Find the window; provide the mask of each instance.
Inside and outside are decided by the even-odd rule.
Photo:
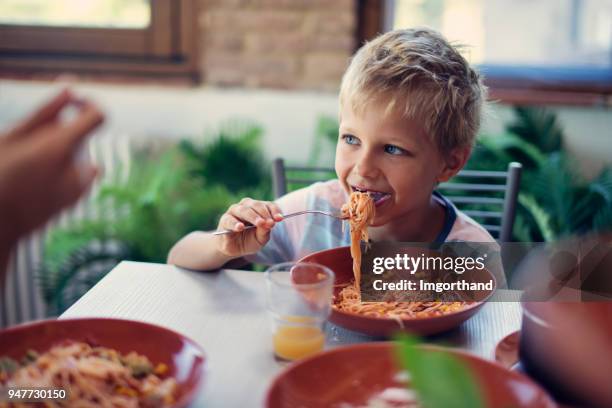
[[[479,66],[491,88],[493,98],[512,103],[548,103],[599,104],[610,106],[612,90],[612,1],[606,0],[387,0],[384,4],[381,31],[403,27],[428,26],[439,30],[452,42],[468,45],[464,55],[470,62]]]
[[[0,4],[0,70],[14,73],[67,70],[109,73],[129,73],[192,76],[196,74],[194,38],[195,34],[195,0],[3,0]]]
[[[134,29],[145,28],[149,25],[151,15],[149,2],[145,0],[113,0],[103,1],[73,0],[55,1],[51,2],[39,0],[4,0],[0,5],[0,23],[11,25],[92,27],[113,28],[130,28]]]

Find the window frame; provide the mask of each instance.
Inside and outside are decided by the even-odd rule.
[[[494,65],[490,64],[482,64],[477,67],[483,73],[485,85],[489,88],[489,98],[502,104],[517,105],[551,105],[590,106],[608,108],[612,108],[612,68],[577,68],[564,66],[554,67]],[[393,0],[358,0],[357,13],[358,20],[357,29],[357,47],[361,46],[364,42],[373,38],[378,34],[390,30],[393,17]]]
[[[197,5],[195,0],[150,0],[151,20],[149,26],[141,29],[94,28],[41,26],[0,25],[0,73],[6,74],[69,71],[98,74],[134,74],[176,76],[187,77],[197,80],[197,50],[195,46]]]

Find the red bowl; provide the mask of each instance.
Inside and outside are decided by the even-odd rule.
[[[459,310],[439,316],[435,316],[401,319],[402,325],[396,320],[389,318],[367,316],[333,309],[329,319],[332,323],[350,330],[364,333],[373,336],[382,336],[387,337],[401,330],[420,335],[430,335],[446,331],[456,327],[471,317],[483,306],[485,302],[475,302]],[[301,259],[301,261],[317,263],[329,267],[335,274],[335,283],[334,296],[338,295],[343,286],[353,281],[352,260],[349,247],[338,247],[313,253]],[[494,279],[493,275],[488,271],[487,272]],[[489,295],[493,293],[495,289]]]
[[[276,378],[267,392],[266,401],[266,408],[304,407],[315,408],[337,406],[344,403],[362,406],[371,398],[387,388],[400,386],[395,378],[400,371],[395,362],[393,342],[360,344],[333,349],[292,365]],[[497,364],[464,352],[444,349],[469,367],[474,375],[487,407],[505,407],[540,408],[557,406],[542,389],[526,377],[516,372],[507,370]],[[443,350],[440,348],[425,347],[430,350]]]
[[[204,380],[205,360],[204,352],[197,343],[171,330],[143,322],[119,319],[103,318],[78,318],[80,319],[47,320],[16,326],[0,331],[0,356],[6,356],[20,360],[30,348],[40,353],[49,350],[52,346],[66,340],[80,341],[114,349],[124,354],[134,351],[145,356],[154,364],[163,363],[168,366],[170,375],[176,379],[179,390],[177,400],[173,407],[185,407],[195,399]]]
[[[523,314],[519,352],[522,365],[528,374],[548,389],[558,400],[571,406],[587,406],[608,407],[612,406],[612,390],[609,371],[612,366],[612,302],[523,302]]]

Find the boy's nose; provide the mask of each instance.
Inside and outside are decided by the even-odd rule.
[[[368,155],[366,155],[359,160],[356,165],[356,173],[360,176],[364,178],[373,178],[377,176],[378,172],[378,167],[372,157]]]

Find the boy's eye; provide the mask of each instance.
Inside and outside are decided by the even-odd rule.
[[[404,149],[401,148],[394,145],[385,145],[384,149],[386,153],[388,153],[394,155],[403,155],[407,153]]]
[[[350,145],[354,145],[359,144],[359,139],[353,135],[345,134],[346,135],[342,135],[342,138],[345,142],[346,143]]]

